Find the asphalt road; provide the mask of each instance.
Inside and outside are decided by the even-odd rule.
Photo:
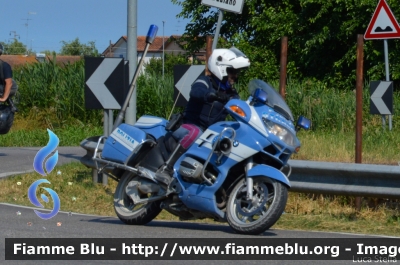
[[[2,147],[0,150],[0,178],[9,176],[14,175],[26,173],[34,171],[33,164],[34,158],[36,154],[42,147]],[[79,147],[57,147],[59,155],[57,165],[61,165],[73,161],[79,161],[79,158],[86,154],[86,152],[83,148]]]
[[[244,238],[328,238],[366,238],[371,236],[356,235],[337,233],[330,233],[295,231],[289,231],[272,229],[259,236],[245,236],[236,234],[228,225],[205,224],[182,222],[154,221],[145,226],[130,226],[123,223],[117,218],[111,217],[83,215],[74,213],[59,212],[55,217],[49,220],[42,220],[34,213],[34,208],[0,203],[0,230],[2,237],[0,241],[0,264],[91,264],[95,265],[100,264],[189,264],[193,265],[202,264],[219,264],[263,264],[267,263],[272,265],[283,264],[354,264],[352,261],[251,261],[220,260],[216,261],[181,261],[127,260],[123,261],[103,260],[68,261],[5,261],[5,238],[140,238],[152,238],[156,239],[165,238],[173,238],[177,239],[184,238],[233,238],[237,239]],[[4,177],[33,171],[33,160],[39,148],[0,148],[0,156],[1,166],[0,177]],[[81,147],[58,147],[59,155],[58,165],[78,160],[85,152]]]
[[[83,215],[72,213],[59,212],[55,217],[49,220],[43,220],[36,216],[32,208],[5,204],[0,204],[1,221],[0,224],[0,231],[2,231],[3,238],[0,242],[0,264],[91,264],[95,265],[100,264],[197,264],[254,264],[267,263],[272,265],[283,264],[298,264],[302,265],[313,264],[352,264],[354,261],[234,261],[230,260],[210,261],[154,261],[148,260],[132,261],[107,261],[97,260],[75,261],[5,261],[5,242],[4,238],[136,238],[140,239],[145,238],[153,238],[156,240],[162,238],[240,238],[342,238],[364,238],[372,236],[355,235],[336,233],[307,232],[303,231],[289,231],[272,229],[259,236],[247,236],[236,234],[226,225],[183,222],[154,221],[144,226],[130,226],[123,223],[117,218],[99,216]],[[61,222],[61,226],[56,225]]]

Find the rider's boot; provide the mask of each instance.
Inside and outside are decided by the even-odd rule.
[[[166,189],[171,182],[173,174],[173,166],[175,163],[179,158],[186,150],[187,149],[183,148],[179,143],[178,145],[164,164],[164,165],[160,167],[157,171],[155,175],[155,179],[165,185]]]

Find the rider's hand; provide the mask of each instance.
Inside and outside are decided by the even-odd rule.
[[[217,100],[218,100],[218,98],[217,94],[216,94],[213,92],[209,92],[207,96],[207,101],[211,103]]]
[[[219,91],[217,97],[218,97],[217,100],[222,103],[224,103],[224,104],[230,100],[230,96],[223,92]]]
[[[213,92],[209,92],[207,96],[207,101],[210,102],[218,101],[224,104],[230,100],[230,96],[223,92],[217,92],[217,94]]]

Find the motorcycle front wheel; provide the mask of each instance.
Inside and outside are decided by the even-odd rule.
[[[287,187],[282,183],[267,177],[258,177],[253,179],[253,197],[251,200],[247,199],[247,188],[245,179],[239,182],[232,191],[229,198],[227,208],[227,220],[232,229],[239,233],[244,234],[256,235],[262,233],[271,227],[279,219],[285,208],[287,200],[288,192]]]
[[[126,192],[126,188],[130,181],[134,180],[137,176],[130,172],[125,172],[120,179],[115,191],[114,196],[114,209],[116,213],[120,220],[127,224],[134,225],[142,225],[146,224],[151,221],[160,213],[162,209],[160,207],[161,200],[148,203],[139,204],[135,204],[131,198]],[[154,194],[146,194],[138,193],[137,195],[142,199],[151,197],[156,195]]]

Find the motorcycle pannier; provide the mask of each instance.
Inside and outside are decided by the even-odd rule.
[[[146,133],[143,131],[131,125],[127,124],[122,124],[116,128],[107,139],[105,143],[103,148],[102,155],[103,159],[121,163],[126,164],[131,157],[135,150],[139,147],[142,142],[146,140]]]

